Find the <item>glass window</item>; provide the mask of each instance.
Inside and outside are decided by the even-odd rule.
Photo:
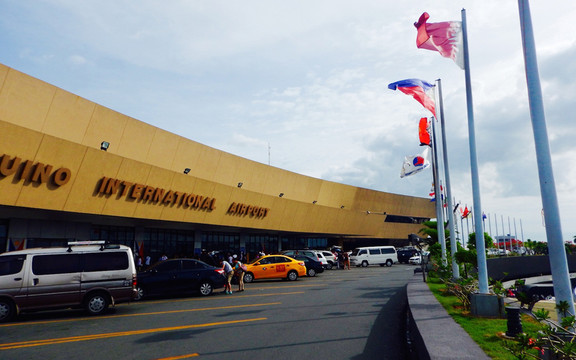
[[[368,252],[364,249],[362,250],[360,250],[358,254],[359,255],[366,255],[367,253]]]
[[[377,255],[381,254],[380,249],[369,249],[370,256],[371,255]]]
[[[391,254],[395,252],[396,251],[392,248],[383,248],[381,249],[383,254]]]
[[[81,254],[59,254],[57,255],[39,255],[33,257],[32,268],[33,273],[37,275],[59,274],[81,272]]]
[[[158,272],[164,272],[177,271],[179,268],[179,261],[165,261],[163,262],[158,264],[155,268]]]
[[[183,260],[182,262],[182,266],[183,270],[191,270],[196,269],[203,268],[203,266],[201,266],[201,264],[193,260]]]
[[[287,263],[291,261],[287,258],[283,256],[277,256],[273,257],[275,258],[275,263]]]
[[[261,259],[258,261],[260,264],[261,265],[271,264],[272,262],[270,257]]]
[[[8,275],[15,274],[19,273],[22,269],[23,264],[26,257],[25,255],[12,255],[0,257],[0,276],[4,275]]]
[[[84,271],[89,272],[103,271],[114,270],[121,270],[128,269],[129,265],[128,254],[125,252],[105,252],[101,253],[94,253],[84,254]]]

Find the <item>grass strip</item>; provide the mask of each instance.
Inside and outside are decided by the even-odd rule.
[[[448,313],[470,336],[490,358],[501,360],[516,359],[516,357],[505,348],[505,341],[513,341],[502,337],[507,329],[507,319],[495,318],[482,318],[472,316],[469,311],[464,309],[457,297],[446,293],[446,286],[439,279],[433,278],[428,278],[428,285],[436,298],[442,305]],[[534,334],[543,326],[529,315],[521,314],[521,319],[524,332],[528,334]]]

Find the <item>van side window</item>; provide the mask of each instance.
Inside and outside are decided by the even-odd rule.
[[[380,249],[369,249],[370,256],[371,255],[379,255],[380,253]]]
[[[81,272],[81,254],[60,254],[56,255],[39,255],[33,257],[32,268],[33,273],[37,275],[42,275],[57,274]]]
[[[4,275],[8,275],[15,274],[19,273],[22,269],[23,264],[26,257],[25,255],[11,255],[5,256],[0,257],[0,276]]]
[[[393,254],[395,252],[394,249],[390,248],[383,248],[381,250],[383,255],[384,254]]]
[[[359,255],[363,255],[367,254],[367,251],[364,249],[363,249],[357,254]]]
[[[129,268],[128,254],[125,252],[105,252],[103,253],[91,253],[83,254],[84,258],[84,271],[89,272],[105,271],[116,270],[124,270]]]

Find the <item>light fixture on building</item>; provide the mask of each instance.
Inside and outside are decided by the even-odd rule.
[[[189,168],[185,168],[183,172],[185,173],[183,174],[188,174],[189,173],[191,169]]]
[[[316,204],[317,202],[317,200],[315,200],[311,203]]]
[[[242,182],[238,182],[237,187],[240,188],[244,185],[243,184]]]
[[[342,204],[340,208],[343,209],[344,209],[345,206],[343,205]]]
[[[283,197],[284,195],[284,193],[280,193],[279,196],[279,197]]]
[[[387,213],[385,212],[375,212],[368,210],[367,209],[366,214],[372,214],[383,215],[387,215]]]
[[[101,144],[101,150],[107,151],[108,148],[110,144],[109,142],[103,141]]]

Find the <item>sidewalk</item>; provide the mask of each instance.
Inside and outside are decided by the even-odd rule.
[[[490,359],[482,349],[470,337],[462,327],[454,321],[444,308],[436,299],[423,279],[421,273],[416,273],[407,285],[408,304],[410,315],[410,330],[418,355],[418,359],[440,359],[444,360],[453,359]]]

